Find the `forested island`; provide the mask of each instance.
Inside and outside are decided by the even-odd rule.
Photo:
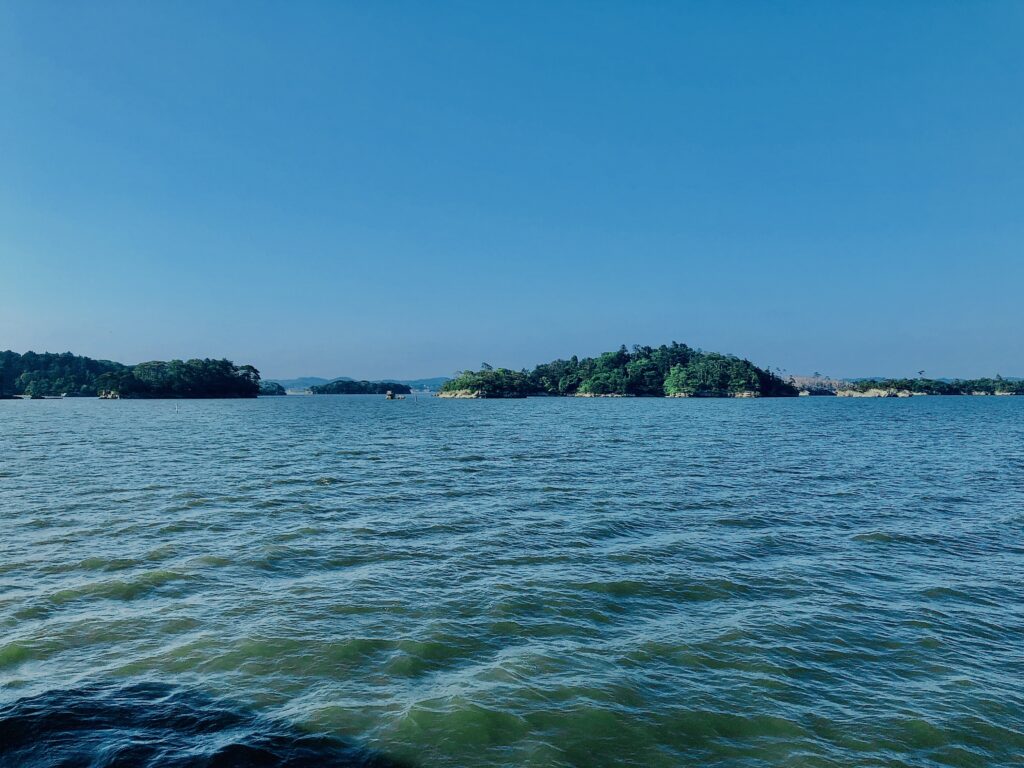
[[[516,371],[484,365],[480,371],[465,371],[444,384],[438,395],[442,397],[492,398],[518,398],[530,396],[623,397],[767,397],[796,396],[799,390],[771,372],[735,356],[705,352],[674,342],[670,345],[621,347],[618,351],[605,353],[594,358],[558,360],[536,366],[532,371]]]
[[[385,394],[390,391],[395,394],[411,394],[411,388],[407,385],[395,382],[381,382],[357,381],[346,379],[341,379],[321,385],[310,386],[311,393],[316,395],[329,394]]]
[[[256,397],[260,390],[260,375],[258,370],[248,365],[239,366],[226,359],[205,359],[153,361],[131,366],[107,360],[97,360],[68,353],[45,353],[0,351],[0,396],[54,397],[157,398],[243,398]]]
[[[918,395],[1024,395],[1024,380],[1014,379],[1005,379],[998,375],[993,378],[963,379],[948,380],[919,378],[879,379],[875,378],[844,382],[834,393],[839,396],[858,397],[904,397]]]
[[[871,378],[852,380],[828,379],[820,376],[783,379],[770,371],[734,356],[700,351],[675,342],[658,347],[634,346],[590,358],[558,360],[518,371],[484,365],[477,371],[464,371],[440,386],[440,397],[489,398],[519,398],[533,396],[620,397],[782,397],[800,394],[824,394],[848,397],[909,397],[917,395],[1024,395],[1024,380],[1001,377],[969,379]],[[152,361],[133,366],[71,354],[2,351],[0,355],[0,400],[16,397],[189,398],[244,398],[285,395],[285,388],[278,382],[262,381],[258,370],[248,365],[239,366],[226,359]],[[312,394],[411,394],[411,386],[398,382],[377,382],[340,379],[309,387]]]

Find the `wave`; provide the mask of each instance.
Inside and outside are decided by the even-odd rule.
[[[409,768],[405,764],[330,736],[310,735],[288,725],[188,689],[157,683],[145,683],[124,686],[95,684],[71,690],[53,690],[0,707],[0,768],[86,768],[136,767],[141,768],[316,768]]]

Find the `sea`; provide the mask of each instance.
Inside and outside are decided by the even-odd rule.
[[[374,396],[300,396],[220,401],[105,401],[81,399],[0,402],[0,766],[375,766],[443,767],[582,766],[1024,766],[1024,397],[922,397],[903,399],[606,399],[446,400],[414,395],[397,402]]]

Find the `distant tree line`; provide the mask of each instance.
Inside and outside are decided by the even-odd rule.
[[[260,373],[250,365],[238,366],[226,359],[205,359],[154,361],[132,366],[65,353],[18,353],[6,351],[0,353],[0,396],[19,395],[35,396],[75,396],[94,397],[103,392],[113,393],[122,398],[221,398],[256,397],[260,387]]]
[[[532,372],[495,368],[485,364],[480,371],[464,371],[443,385],[441,392],[478,391],[482,397],[523,397],[531,395],[613,395],[651,397],[678,395],[698,397],[726,397],[746,393],[762,396],[795,396],[797,389],[769,371],[738,357],[700,351],[674,341],[671,345],[626,347],[591,358],[558,360],[536,366]]]
[[[390,391],[396,394],[411,394],[411,388],[407,385],[394,382],[376,382],[341,379],[324,384],[310,387],[310,391],[314,394],[384,394]]]
[[[844,388],[864,392],[874,389],[904,391],[933,395],[1009,394],[1024,395],[1024,380],[1006,379],[998,375],[993,378],[943,380],[922,378],[861,379],[846,383]]]
[[[120,373],[129,369],[122,364],[106,360],[98,360],[74,355],[69,352],[61,354],[28,352],[21,354],[4,350],[0,355],[0,395],[52,396],[66,394],[70,396],[96,396],[98,391],[97,380],[101,375]]]

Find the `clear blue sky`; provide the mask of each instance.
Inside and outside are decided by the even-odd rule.
[[[1024,2],[548,2],[54,3],[0,1],[0,349],[66,351],[132,362],[167,357],[225,356],[257,365],[266,375],[427,376],[488,362],[513,367],[635,343],[684,342],[802,373],[863,374],[1024,375]]]

